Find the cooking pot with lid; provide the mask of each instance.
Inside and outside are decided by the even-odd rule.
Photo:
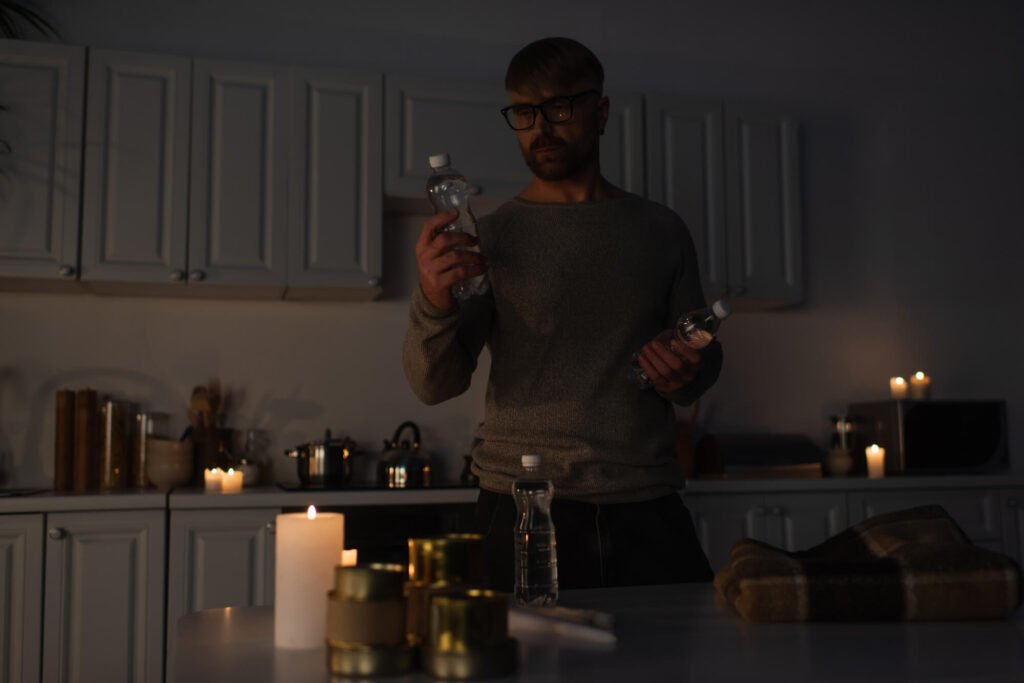
[[[348,484],[351,477],[351,458],[356,450],[356,443],[347,437],[333,438],[328,428],[323,441],[312,441],[285,451],[285,455],[296,460],[299,480],[304,487],[340,488]]]
[[[424,488],[430,486],[430,458],[422,451],[420,430],[414,422],[408,421],[399,425],[391,439],[384,439],[384,449],[378,468],[378,485],[384,488]],[[413,440],[401,439],[404,430],[412,430]]]

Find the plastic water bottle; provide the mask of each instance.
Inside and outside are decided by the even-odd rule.
[[[731,308],[722,300],[717,300],[712,306],[695,310],[687,313],[678,319],[674,331],[675,338],[684,344],[699,351],[709,345],[715,338],[722,322],[731,315]],[[633,375],[643,388],[647,389],[652,388],[653,384],[645,374],[639,362],[639,354],[634,353],[632,359],[632,367]]]
[[[427,195],[436,212],[446,212],[454,209],[460,211],[455,220],[444,228],[445,231],[459,230],[477,237],[477,224],[469,205],[469,197],[479,189],[469,184],[463,175],[450,165],[450,156],[446,153],[429,156],[429,161],[432,171],[427,183]],[[489,285],[486,273],[453,284],[452,293],[456,299],[463,301],[486,292]],[[470,247],[457,247],[458,249],[479,252],[477,245]]]
[[[518,520],[514,530],[516,563],[514,595],[517,603],[524,605],[543,606],[556,605],[558,597],[556,535],[550,512],[553,495],[552,481],[542,478],[539,472],[541,457],[537,455],[523,455],[521,460],[523,471],[513,484],[513,495],[516,503]]]

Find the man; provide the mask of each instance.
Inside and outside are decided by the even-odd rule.
[[[492,360],[483,421],[476,431],[472,466],[481,483],[476,519],[486,540],[491,585],[509,591],[513,582],[515,505],[510,493],[524,453],[542,455],[541,473],[554,482],[553,519],[556,527],[560,588],[572,588],[711,580],[711,572],[677,491],[684,482],[674,456],[674,403],[690,404],[717,380],[723,356],[717,341],[698,353],[674,340],[671,329],[679,315],[705,305],[692,240],[683,222],[671,210],[611,185],[599,172],[599,139],[608,121],[609,99],[603,95],[603,67],[588,48],[569,38],[546,38],[526,46],[511,60],[505,80],[511,105],[502,110],[534,178],[521,194],[479,221],[479,240],[462,233],[441,231],[457,214],[440,214],[426,220],[416,248],[420,287],[414,294],[403,354],[406,374],[413,390],[429,405],[444,401],[466,390],[484,344],[488,345]],[[487,272],[491,283],[490,293],[459,304],[450,293],[453,283]],[[631,357],[635,353],[654,390],[644,390],[631,374]],[[479,243],[482,254],[462,249]]]

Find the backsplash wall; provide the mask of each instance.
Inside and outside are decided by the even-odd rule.
[[[1022,333],[1019,274],[1024,206],[1018,189],[1024,174],[1022,9],[1010,1],[935,8],[932,3],[839,3],[779,2],[769,9],[754,0],[714,3],[641,1],[624,6],[610,2],[522,3],[497,9],[478,3],[445,5],[454,18],[440,17],[420,3],[255,2],[181,3],[41,2],[71,42],[102,47],[291,64],[328,64],[414,75],[500,81],[507,60],[519,46],[542,35],[569,34],[591,45],[606,64],[609,88],[765,103],[790,111],[801,124],[806,304],[795,309],[737,315],[722,332],[727,359],[721,380],[701,406],[703,429],[807,433],[823,444],[829,415],[852,401],[885,397],[888,376],[924,369],[931,374],[936,398],[1006,398],[1016,470],[1024,469],[1019,443],[1024,433],[1024,362],[1015,348]],[[421,406],[407,389],[400,365],[400,348],[415,271],[412,249],[423,215],[388,213],[385,218],[385,297],[378,302],[333,304],[207,301],[0,293],[0,451],[7,454],[14,484],[47,485],[52,475],[53,395],[57,388],[94,386],[173,414],[179,430],[191,387],[216,376],[239,395],[231,427],[268,429],[280,478],[294,475],[281,450],[332,428],[375,450],[402,420],[413,419],[423,426],[426,447],[449,455],[443,469],[456,474],[481,415],[486,358],[468,394],[436,407]]]

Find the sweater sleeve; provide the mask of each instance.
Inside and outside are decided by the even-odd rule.
[[[461,303],[452,312],[444,312],[433,307],[418,286],[413,294],[410,310],[410,323],[403,343],[403,366],[408,383],[415,394],[426,404],[435,405],[463,393],[470,385],[471,377],[477,365],[478,356],[488,338],[493,318],[493,296],[491,292]]]
[[[680,257],[669,301],[669,318],[666,322],[666,329],[672,329],[680,316],[690,311],[706,307],[707,303],[703,294],[696,251],[690,232],[681,219],[677,219],[679,223],[680,237]],[[696,376],[692,382],[677,392],[663,396],[674,403],[681,405],[690,405],[699,398],[718,380],[723,360],[723,350],[717,339],[701,351],[701,363]]]

